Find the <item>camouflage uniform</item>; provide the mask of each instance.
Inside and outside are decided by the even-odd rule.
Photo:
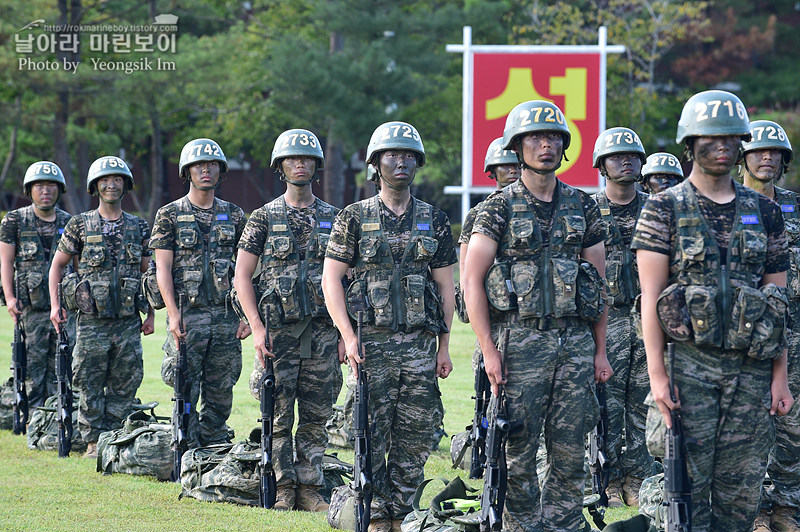
[[[273,337],[274,367],[277,388],[273,429],[274,464],[278,486],[296,487],[302,485],[321,487],[324,483],[322,464],[327,442],[325,424],[331,416],[342,384],[342,377],[338,357],[338,334],[327,314],[322,297],[321,284],[322,262],[333,221],[338,209],[318,199],[311,206],[297,209],[289,206],[282,196],[251,213],[238,248],[260,258],[262,266],[256,292],[260,295],[259,310],[263,320],[265,303],[270,305],[270,332]],[[265,369],[257,359],[250,380],[250,390],[256,398],[260,398],[260,381]],[[295,403],[298,411],[297,429],[292,439]]]
[[[764,498],[775,506],[800,507],[800,407],[795,406],[788,415],[775,417],[776,445],[772,452],[768,468],[768,473],[773,485],[766,491]],[[800,324],[800,214],[798,203],[798,194],[775,186],[775,200],[781,207],[785,223],[785,228],[789,244],[789,266],[787,282],[790,314],[794,324]],[[789,336],[788,365],[788,375],[790,391],[797,401],[800,396],[800,334],[794,333]]]
[[[647,411],[644,400],[649,390],[649,380],[643,341],[637,337],[631,314],[634,299],[640,292],[638,273],[635,256],[629,249],[636,221],[648,195],[638,192],[636,198],[627,205],[618,205],[611,202],[603,191],[595,195],[607,230],[605,245],[609,312],[606,339],[606,352],[614,374],[607,384],[607,403],[609,419],[609,440],[607,446],[610,459],[610,480],[623,478],[627,476],[642,480],[652,474],[654,461],[648,452],[645,441],[645,430]]]
[[[326,257],[351,265],[354,269],[354,280],[347,291],[347,306],[352,318],[357,310],[366,310],[363,342],[366,355],[364,367],[368,376],[370,421],[374,424],[371,443],[373,483],[372,519],[403,519],[410,511],[415,490],[424,478],[424,468],[443,416],[436,376],[437,335],[444,327],[438,289],[430,276],[429,270],[447,267],[457,262],[449,221],[443,212],[412,197],[410,206],[399,216],[387,208],[378,195],[345,208],[335,221]]]
[[[90,313],[80,310],[78,315],[75,347],[73,353],[73,384],[75,393],[80,393],[79,423],[84,441],[96,442],[101,432],[120,427],[131,409],[131,405],[143,377],[142,347],[140,333],[141,321],[138,311],[144,309],[139,292],[141,259],[150,255],[146,245],[149,235],[148,224],[142,219],[124,212],[118,220],[105,220],[94,210],[73,217],[67,225],[58,246],[58,250],[71,256],[79,256],[78,276],[83,284],[88,284],[91,290],[91,298],[83,303],[86,310],[90,307],[95,311]]]
[[[511,423],[520,428],[510,433],[507,444],[508,489],[503,523],[505,530],[582,530],[586,523],[582,515],[584,484],[584,436],[597,424],[599,413],[594,391],[594,360],[595,344],[590,323],[577,316],[575,293],[580,291],[566,272],[575,271],[580,251],[604,241],[605,232],[596,202],[587,194],[558,181],[552,202],[536,199],[520,180],[484,202],[472,230],[499,243],[497,258],[487,275],[489,303],[498,310],[505,306],[501,323],[511,329],[505,360],[508,376],[506,391]],[[541,431],[544,430],[547,466],[543,485],[540,490],[535,464]],[[546,267],[555,269],[548,279],[538,273],[528,274],[532,269],[540,273]],[[551,298],[541,284],[553,282]],[[510,282],[517,296],[511,298],[506,288]],[[497,271],[503,274],[495,283],[491,281]]]
[[[688,470],[693,482],[692,501],[692,524],[695,531],[751,530],[758,510],[760,487],[766,471],[768,454],[773,444],[774,433],[770,415],[772,360],[760,360],[748,355],[747,349],[727,348],[728,342],[740,339],[740,333],[732,336],[728,323],[719,334],[712,325],[717,316],[713,311],[700,317],[699,296],[690,298],[694,333],[687,341],[675,341],[675,382],[680,394],[685,434],[688,444]],[[648,199],[638,221],[632,247],[670,255],[670,284],[696,291],[735,286],[757,288],[763,274],[786,271],[788,265],[783,219],[774,202],[735,183],[737,199],[726,204],[717,204],[701,195],[689,180]],[[648,417],[662,417],[648,395],[649,408]],[[712,342],[722,343],[725,347],[708,344]],[[658,316],[664,324],[666,316]]]
[[[226,422],[232,410],[233,387],[238,380],[242,369],[241,342],[236,336],[239,319],[226,303],[231,284],[233,259],[236,246],[245,224],[245,216],[241,208],[215,197],[213,208],[203,209],[193,205],[185,195],[184,197],[160,208],[156,214],[150,245],[150,249],[165,249],[173,252],[173,278],[176,304],[179,294],[183,294],[187,355],[187,379],[190,384],[189,402],[197,407],[192,409],[188,425],[187,438],[190,448],[228,442],[228,429]],[[162,366],[162,374],[166,383],[173,387],[174,372],[178,354],[173,334],[168,333],[163,346],[165,357]]]
[[[0,226],[0,241],[16,246],[15,270],[21,293],[16,294],[22,312],[21,317],[27,355],[27,373],[26,386],[30,408],[34,408],[44,404],[45,399],[56,393],[55,356],[57,345],[57,334],[49,318],[50,305],[48,283],[48,272],[52,254],[71,215],[55,206],[56,221],[46,222],[35,215],[33,205],[7,213]],[[69,311],[66,325],[71,345],[74,345],[75,329],[75,314]]]

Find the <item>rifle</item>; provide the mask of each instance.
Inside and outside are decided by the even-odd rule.
[[[276,501],[276,477],[273,465],[272,449],[273,433],[274,403],[276,382],[272,357],[265,357],[265,370],[260,383],[260,408],[261,416],[258,421],[262,423],[261,438],[261,458],[259,464],[260,481],[259,502],[261,508],[272,508]],[[269,305],[267,305],[265,312],[266,343],[269,348]]]
[[[486,434],[485,455],[486,459],[483,490],[481,502],[480,531],[482,532],[502,530],[502,515],[505,503],[507,483],[507,472],[505,458],[505,444],[509,433],[510,425],[507,414],[507,402],[504,385],[499,387],[499,395],[490,402],[487,415],[488,425]],[[502,369],[509,338],[510,328],[503,328],[498,349],[500,353]]]
[[[609,483],[610,467],[608,461],[608,451],[607,447],[609,435],[609,421],[605,387],[605,383],[596,383],[596,393],[600,409],[600,420],[590,434],[588,439],[589,465],[592,477],[593,492],[600,497],[598,503],[589,506],[588,510],[596,526],[602,530],[605,526],[604,517],[605,511],[596,507],[608,507],[608,497],[606,491]]]
[[[25,382],[27,375],[27,356],[25,342],[25,335],[22,324],[22,317],[18,314],[14,330],[14,338],[11,345],[12,349],[12,358],[11,367],[13,379],[14,394],[12,402],[13,408],[13,423],[12,428],[14,434],[25,434],[29,416],[28,400]],[[17,310],[20,310],[19,301],[20,288],[19,285],[19,277],[15,281],[15,296],[17,296]]]
[[[69,344],[66,322],[61,324],[58,335],[58,343],[56,357],[57,397],[58,427],[58,457],[68,457],[71,450],[73,433],[73,395],[71,387],[72,376],[71,363],[72,355]],[[64,305],[62,285],[58,284],[58,291],[59,304],[63,313]]]
[[[475,410],[469,438],[469,444],[471,447],[471,457],[469,475],[469,479],[478,479],[483,477],[486,459],[485,450],[486,435],[488,424],[486,417],[486,412],[491,394],[491,389],[489,381],[485,371],[485,365],[482,354],[475,375],[475,379],[474,386],[475,394],[472,398],[475,402]]]
[[[663,462],[665,474],[664,500],[663,505],[667,507],[666,532],[691,532],[691,499],[692,483],[687,471],[687,460],[686,441],[683,430],[681,410],[676,407],[670,411],[672,428],[667,429],[666,440],[666,450]],[[670,389],[670,397],[673,403],[677,403],[674,386],[674,342],[667,342],[667,355],[669,359],[670,367],[669,383]]]
[[[361,364],[356,364],[356,373],[357,381],[353,404],[354,462],[354,473],[351,487],[354,492],[355,528],[356,532],[367,532],[370,520],[372,493],[372,477],[370,431],[368,419],[369,413],[368,406],[369,392],[366,372]],[[363,356],[362,339],[363,311],[358,311],[357,319],[358,355]]]
[[[186,342],[184,338],[179,338],[178,356],[174,373],[174,388],[172,424],[173,431],[174,466],[169,481],[180,482],[182,456],[188,447],[186,436],[192,407],[190,397],[190,384],[186,376],[188,369],[188,359]],[[185,333],[184,322],[183,294],[179,294],[179,311],[180,315],[179,328],[181,333]]]

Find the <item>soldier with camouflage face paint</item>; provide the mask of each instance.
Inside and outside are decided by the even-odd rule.
[[[780,207],[784,218],[786,234],[789,242],[789,269],[787,273],[787,293],[789,300],[789,310],[793,323],[800,325],[800,195],[775,185],[786,171],[793,158],[793,150],[787,134],[779,124],[766,120],[751,121],[752,140],[743,144],[743,157],[740,163],[740,172],[744,185],[775,201]],[[765,508],[760,514],[754,532],[769,530],[777,532],[800,531],[797,514],[800,503],[800,408],[795,407],[787,416],[775,418],[776,445],[771,454],[768,472],[772,484],[762,498],[762,505],[771,504],[771,508]],[[789,336],[788,369],[789,388],[794,398],[800,397],[800,335],[794,332]]]
[[[788,301],[786,297],[787,243],[781,211],[774,202],[735,182],[730,173],[737,161],[741,143],[751,141],[751,127],[744,104],[735,94],[714,89],[693,95],[685,104],[678,125],[676,143],[683,144],[694,165],[686,181],[648,199],[639,219],[633,241],[640,272],[642,325],[650,382],[647,434],[658,434],[650,425],[671,425],[670,410],[680,406],[687,445],[688,472],[692,480],[692,528],[695,532],[751,530],[758,511],[761,485],[774,439],[771,415],[787,415],[794,402],[787,383],[786,320]],[[670,384],[665,363],[665,334],[675,342],[674,377],[677,405],[670,398]]]
[[[73,386],[80,395],[78,419],[82,437],[87,443],[86,458],[96,458],[99,433],[120,427],[131,410],[131,405],[143,377],[141,334],[152,334],[154,330],[154,311],[144,300],[140,291],[140,274],[146,270],[150,254],[148,248],[149,229],[146,221],[123,211],[121,204],[125,193],[133,188],[133,176],[126,163],[118,157],[104,156],[93,162],[87,175],[87,193],[100,197],[98,208],[73,217],[65,228],[49,272],[49,283],[51,307],[50,319],[58,331],[65,322],[57,290],[66,266],[78,256],[77,272],[67,275],[63,289],[67,310],[79,310],[73,359]],[[147,317],[142,323],[140,311],[147,311]]]
[[[647,450],[645,442],[645,427],[647,410],[643,403],[649,389],[645,351],[642,341],[637,337],[631,313],[634,300],[640,293],[635,257],[629,248],[637,219],[648,196],[635,189],[645,158],[645,151],[637,134],[628,128],[615,127],[602,132],[597,138],[593,153],[593,166],[599,169],[606,182],[606,188],[594,195],[606,228],[605,248],[609,311],[606,350],[615,377],[607,383],[607,402],[609,418],[609,439],[606,443],[610,462],[610,480],[607,490],[610,506],[620,506],[623,501],[629,506],[638,506],[638,493],[642,480],[651,475],[654,461]]]
[[[28,167],[23,180],[23,192],[31,198],[31,205],[7,213],[0,226],[0,273],[9,313],[16,324],[18,320],[22,320],[27,354],[27,383],[29,406],[35,408],[44,404],[45,400],[56,392],[55,357],[58,335],[49,320],[50,296],[48,285],[48,270],[60,238],[71,215],[55,205],[61,194],[66,192],[66,183],[61,169],[54,163],[47,161],[39,161]],[[74,344],[75,312],[69,312],[67,325],[71,345]],[[21,293],[15,293],[18,286]]]
[[[504,132],[504,148],[515,151],[522,167],[522,178],[484,201],[474,224],[468,250],[469,267],[465,271],[464,285],[470,321],[483,351],[486,371],[496,397],[499,385],[505,385],[510,422],[518,428],[510,432],[506,447],[508,483],[503,529],[512,531],[533,530],[579,531],[587,525],[583,517],[584,469],[584,437],[598,422],[598,404],[593,391],[595,381],[607,381],[613,373],[605,353],[606,317],[602,297],[605,231],[597,204],[589,195],[558,180],[555,174],[572,139],[563,114],[553,103],[538,100],[521,103],[509,113]],[[503,365],[492,333],[498,323],[511,327],[511,335]],[[543,429],[547,454],[547,470],[541,490],[536,471],[536,456]]]
[[[323,287],[329,312],[342,336],[350,365],[363,364],[368,377],[370,421],[375,424],[371,437],[371,456],[374,487],[369,530],[379,532],[398,530],[402,519],[410,512],[415,491],[423,479],[425,463],[431,451],[443,414],[436,377],[445,378],[453,371],[449,353],[449,333],[454,307],[453,265],[456,259],[449,221],[442,211],[413,197],[409,189],[417,171],[425,162],[425,151],[418,130],[405,122],[388,122],[375,129],[368,146],[366,161],[375,168],[379,189],[378,195],[346,207],[336,218],[324,265]],[[352,321],[360,310],[364,313],[363,342],[364,352],[360,353]],[[345,293],[341,281],[352,266],[355,278]]]
[[[326,511],[328,506],[319,491],[324,486],[323,457],[327,442],[325,423],[331,416],[342,382],[337,333],[326,311],[321,288],[322,264],[334,219],[339,210],[315,197],[311,186],[324,166],[323,149],[316,135],[304,128],[284,131],[276,140],[271,157],[271,166],[286,183],[286,193],[253,212],[247,224],[239,246],[236,271],[236,288],[242,308],[253,329],[256,358],[250,381],[251,392],[259,400],[266,357],[274,357],[274,370],[276,379],[275,412],[273,428],[273,454],[277,485],[276,501],[272,509],[281,510]],[[270,339],[266,337],[264,321],[267,306],[269,310]],[[295,402],[298,410],[297,430],[292,438]],[[252,277],[260,260],[261,270],[255,286]]]
[[[187,379],[190,385],[190,397],[185,398],[192,406],[186,437],[189,448],[228,442],[229,429],[226,423],[231,413],[234,387],[240,376],[242,365],[241,340],[249,335],[249,326],[240,321],[227,303],[230,290],[236,246],[245,224],[245,215],[240,207],[216,197],[216,190],[227,172],[227,160],[220,146],[212,139],[200,138],[188,142],[182,149],[179,164],[179,176],[190,184],[187,195],[160,208],[156,213],[150,243],[155,256],[156,274],[159,295],[167,312],[167,337],[163,346],[165,354],[161,372],[165,382],[172,387],[179,346],[179,338],[185,338],[187,348]],[[179,295],[183,295],[184,315],[184,332],[180,331]]]
[[[683,170],[677,157],[669,153],[661,152],[649,155],[642,169],[642,185],[645,190],[651,194],[656,194],[674,186],[684,180]]]

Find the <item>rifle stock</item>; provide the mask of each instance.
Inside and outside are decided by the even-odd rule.
[[[185,338],[179,338],[178,356],[175,369],[173,387],[174,387],[172,424],[173,430],[174,467],[169,480],[175,482],[180,482],[182,454],[189,448],[186,436],[192,406],[190,399],[190,385],[186,375],[188,370],[187,349]],[[184,322],[183,294],[179,294],[179,309],[180,317],[179,328],[181,333],[185,333]]]
[[[73,434],[73,395],[71,387],[72,376],[71,365],[72,354],[70,349],[66,321],[60,325],[56,358],[57,396],[58,428],[58,457],[68,457],[71,450]],[[58,287],[58,295],[60,307],[64,313],[64,303],[61,283]]]
[[[608,506],[607,488],[609,483],[610,469],[608,458],[609,420],[606,396],[606,388],[604,383],[597,382],[596,387],[596,395],[600,409],[600,419],[594,429],[590,432],[588,440],[589,465],[592,478],[593,492],[600,497],[597,503],[588,507],[588,511],[597,527],[602,530],[606,525],[604,521],[605,510],[601,509]]]
[[[666,440],[666,450],[663,462],[665,474],[664,501],[667,511],[666,532],[691,532],[691,504],[692,483],[688,474],[687,461],[686,440],[683,430],[681,410],[677,407],[670,412],[672,427],[667,429]],[[670,367],[669,381],[671,401],[677,403],[674,382],[674,342],[667,342],[667,351]]]
[[[12,349],[12,361],[11,368],[13,380],[14,394],[12,402],[13,408],[13,421],[12,430],[14,434],[25,434],[29,416],[29,410],[27,392],[25,382],[27,375],[27,356],[25,342],[25,334],[22,325],[22,316],[18,315],[14,330],[14,338],[11,345]],[[19,296],[20,290],[18,277],[15,280],[15,295],[17,298],[17,308],[19,311]]]
[[[481,503],[480,532],[502,530],[502,515],[505,503],[507,480],[507,473],[505,459],[505,444],[509,433],[510,425],[507,415],[505,387],[500,385],[498,397],[490,403],[487,415],[488,425],[486,436],[485,453],[486,459],[484,477],[484,484]],[[503,328],[498,349],[501,357],[501,368],[503,365],[509,338],[509,328]]]
[[[486,417],[486,412],[491,394],[491,388],[485,370],[485,366],[482,354],[475,375],[475,381],[474,386],[475,394],[473,398],[475,402],[475,410],[469,438],[469,444],[471,447],[471,456],[469,476],[470,479],[478,479],[483,477],[486,459],[485,450],[486,435],[488,424]]]
[[[357,381],[353,405],[354,457],[354,474],[351,486],[354,492],[355,528],[356,532],[367,532],[371,514],[370,509],[372,498],[372,476],[370,431],[368,419],[369,415],[368,403],[369,392],[366,372],[361,364],[356,364],[356,373]],[[363,312],[359,310],[357,322],[358,350],[359,356],[363,356],[362,338]]]
[[[261,458],[259,464],[260,484],[259,503],[262,508],[272,508],[276,501],[276,477],[273,465],[272,450],[275,386],[276,382],[275,378],[273,362],[271,357],[265,357],[265,371],[260,383],[260,410],[261,416],[258,421],[262,424],[261,437]],[[264,319],[266,334],[266,343],[269,348],[269,306],[267,306]]]

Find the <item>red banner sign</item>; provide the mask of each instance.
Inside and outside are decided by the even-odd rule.
[[[599,134],[600,94],[600,53],[564,54],[540,54],[475,53],[473,67],[473,131],[472,186],[495,186],[483,170],[487,148],[494,139],[502,136],[507,114],[518,104],[530,100],[543,99],[554,103],[563,111],[571,132],[571,144],[566,153],[568,160],[563,162],[557,173],[558,177],[570,185],[581,187],[598,187],[598,171],[592,167],[592,152],[595,140]]]

